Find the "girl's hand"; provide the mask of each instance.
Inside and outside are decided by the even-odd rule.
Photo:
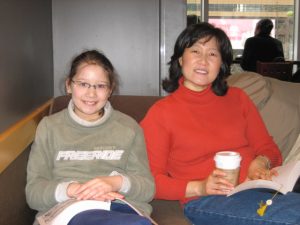
[[[69,184],[67,188],[67,195],[71,198],[75,198],[77,197],[75,193],[76,193],[76,192],[81,186],[81,184],[77,182],[73,182]]]
[[[120,188],[122,184],[122,177],[120,176],[110,176],[108,177],[98,177],[86,182],[86,183],[81,184],[77,183],[72,183],[68,186],[67,190],[67,194],[71,197],[73,197],[79,200],[95,199],[102,200],[112,200],[117,196],[121,198],[124,197],[121,195],[116,193]]]
[[[110,192],[108,193],[107,193],[99,197],[94,198],[94,200],[103,201],[112,201],[118,198],[122,199],[125,197],[119,193],[115,192]]]

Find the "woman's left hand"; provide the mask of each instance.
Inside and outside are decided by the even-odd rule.
[[[261,156],[259,156],[255,158],[251,163],[248,170],[248,179],[253,180],[259,179],[270,180],[272,179],[272,176],[277,176],[278,174],[278,172],[274,169],[270,169],[268,164],[269,164],[266,158]]]

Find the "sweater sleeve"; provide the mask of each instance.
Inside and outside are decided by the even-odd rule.
[[[162,109],[154,105],[148,112],[145,118],[141,121],[141,125],[144,130],[149,160],[150,162],[150,167],[155,180],[156,187],[156,191],[155,198],[161,199],[172,200],[181,200],[185,198],[186,187],[188,182],[187,180],[176,179],[176,178],[170,176],[167,169],[168,158],[170,157],[171,135],[167,128],[163,114]]]
[[[52,174],[53,166],[52,162],[53,158],[50,157],[50,151],[48,143],[47,132],[46,117],[39,124],[36,133],[35,139],[32,145],[27,168],[26,198],[28,203],[30,207],[39,211],[45,211],[54,206],[57,202],[55,198],[55,191],[58,183],[52,179]]]
[[[271,166],[273,167],[281,165],[282,161],[282,157],[279,149],[270,135],[256,107],[249,97],[242,91],[241,97],[241,101],[244,106],[244,111],[247,122],[247,128],[246,133],[249,143],[249,145],[253,147],[256,156],[260,155],[265,156],[269,158],[271,162]]]
[[[153,199],[155,190],[155,186],[154,182],[153,177],[150,171],[148,158],[146,148],[143,132],[140,126],[136,124],[137,126],[132,143],[130,149],[130,155],[128,156],[126,170],[122,175],[126,176],[130,182],[130,186],[129,190],[125,192],[121,192],[126,198],[130,202],[139,208],[143,210],[145,214],[150,214],[152,210],[149,204],[144,204],[149,202]]]

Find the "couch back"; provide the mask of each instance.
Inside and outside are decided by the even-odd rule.
[[[142,96],[120,95],[113,95],[110,99],[110,101],[114,109],[118,110],[130,116],[136,120],[138,122],[140,122],[143,118],[147,112],[150,107],[158,100],[162,98],[163,97],[157,96]],[[66,95],[64,96],[59,96],[55,98],[51,108],[49,114],[52,114],[57,112],[67,107],[68,103],[70,99],[70,95]]]

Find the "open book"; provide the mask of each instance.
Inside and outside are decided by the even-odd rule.
[[[100,201],[94,200],[82,200],[70,199],[68,200],[58,204],[53,207],[48,211],[42,215],[38,217],[37,218],[37,222],[38,221],[40,225],[67,225],[70,220],[77,214],[84,211],[92,209],[95,209],[110,210],[111,202]],[[147,218],[151,221],[153,225],[158,225],[153,219],[141,212],[137,209],[134,206],[124,199],[120,199],[118,198],[116,199],[126,204],[132,208],[138,215],[143,216]]]
[[[265,188],[274,190],[279,192],[283,194],[285,194],[288,192],[292,191],[300,175],[300,161],[292,161],[286,164],[275,168],[278,172],[278,176],[273,176],[271,181],[269,180],[262,180],[260,179],[256,180],[252,180],[244,182],[235,187],[227,196],[229,196],[241,191],[249,189],[258,188]]]

